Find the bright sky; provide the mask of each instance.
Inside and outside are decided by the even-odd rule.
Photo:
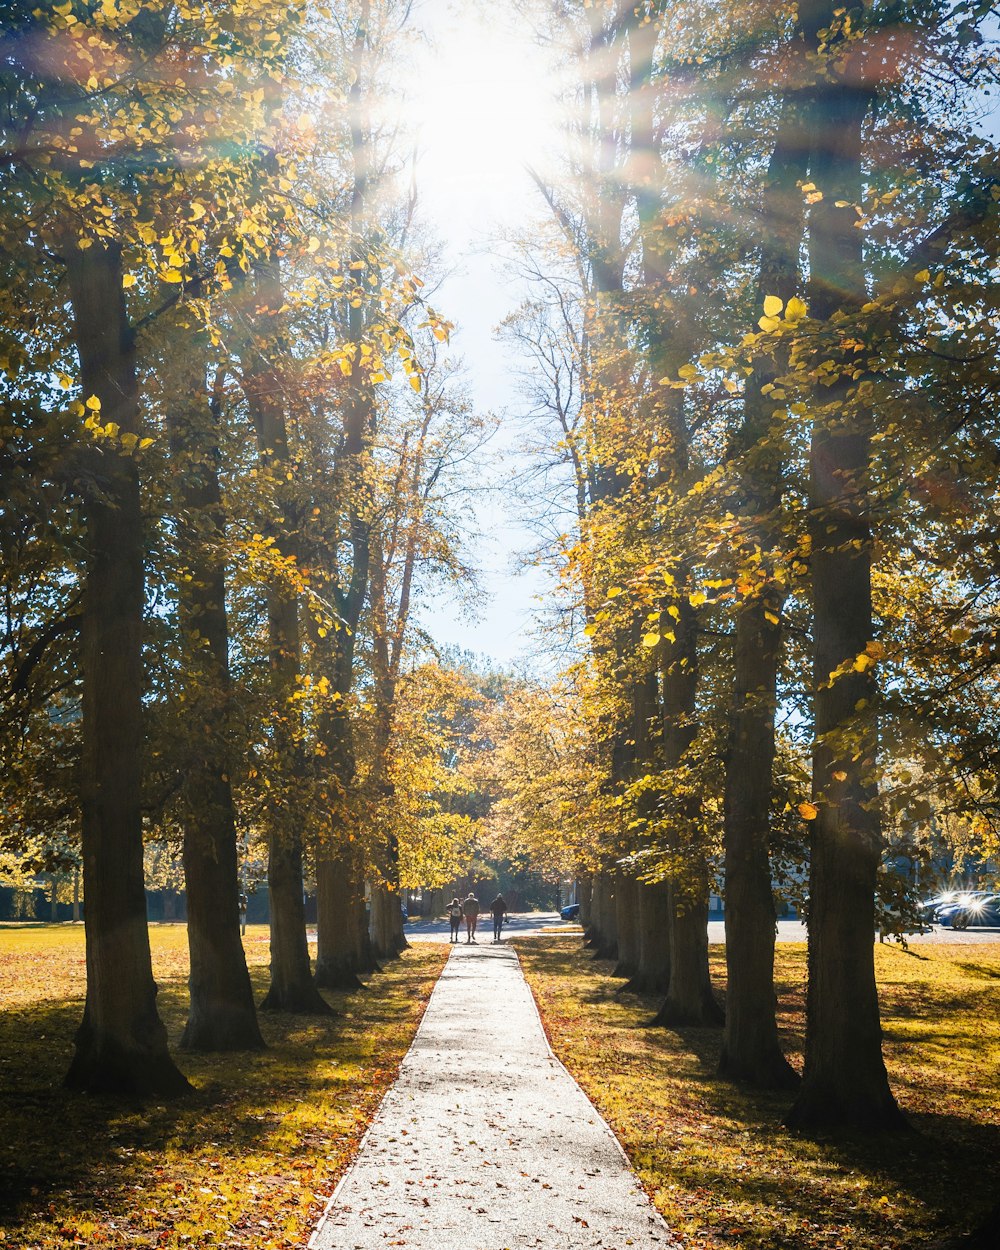
[[[544,145],[552,143],[555,125],[545,64],[529,33],[507,6],[458,0],[424,0],[412,19],[433,41],[417,60],[407,117],[418,129],[421,154],[416,171],[421,217],[444,245],[444,264],[451,274],[434,296],[435,307],[457,326],[451,347],[464,360],[477,408],[500,415],[523,408],[505,346],[495,340],[493,330],[524,296],[503,272],[497,240],[501,232],[524,227],[540,210],[540,200],[523,166],[544,164]],[[421,614],[421,624],[440,642],[455,643],[507,663],[528,662],[534,644],[529,636],[534,597],[544,592],[545,582],[538,572],[514,573],[517,555],[532,546],[532,535],[521,525],[516,508],[498,489],[476,506],[482,537],[469,547],[467,560],[480,570],[484,595],[475,620],[462,615],[456,602],[439,601]],[[518,435],[507,422],[485,452],[480,481],[488,477],[499,487],[518,468],[511,448]]]

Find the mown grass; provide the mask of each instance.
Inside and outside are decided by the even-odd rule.
[[[715,1078],[721,1035],[715,1030],[644,1029],[658,1000],[624,993],[607,963],[595,961],[571,938],[549,942],[519,941],[517,949],[554,1049],[613,1127],[653,1200],[688,1248],[705,1248],[897,1250],[934,1245],[976,1223],[997,1200],[1000,1157],[1000,945],[927,945],[910,954],[890,945],[875,948],[882,997],[886,1060],[892,1085],[914,1128],[912,1133],[873,1138],[845,1135],[811,1138],[782,1128],[788,1096],[758,1094]],[[795,1064],[801,1065],[806,958],[804,945],[778,947],[777,971],[782,1039]],[[724,951],[712,948],[713,976],[724,991]]]
[[[193,1096],[168,1106],[135,1106],[65,1093],[59,1085],[69,1061],[85,994],[83,934],[80,925],[0,930],[0,1245],[25,1250],[61,1250],[69,1246],[133,1250],[209,1246],[226,1250],[278,1250],[301,1248],[406,1052],[448,952],[446,945],[418,944],[373,979],[366,991],[329,997],[339,1014],[331,1019],[264,1014],[261,1018],[268,1049],[262,1053],[215,1056],[180,1055],[179,1064],[197,1089]],[[186,1014],[188,964],[184,926],[153,926],[151,934],[160,1008],[173,1042],[180,1036]],[[265,989],[268,954],[267,929],[252,927],[245,941],[256,992]]]

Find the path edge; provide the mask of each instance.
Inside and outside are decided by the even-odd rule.
[[[400,1073],[416,1043],[423,1027],[434,996],[455,951],[451,950],[428,998],[422,1015],[409,1047],[400,1062],[396,1076],[387,1088],[375,1111],[368,1126],[357,1143],[355,1154],[337,1182],[320,1215],[306,1244],[306,1250],[315,1250],[316,1241],[329,1217],[332,1209],[341,1191],[354,1171],[368,1139],[380,1117],[384,1104],[397,1084]]]
[[[561,1069],[579,1090],[590,1105],[605,1132],[614,1144],[628,1171],[634,1179],[638,1189],[644,1196],[654,1215],[661,1223],[669,1239],[668,1245],[679,1249],[681,1245],[675,1233],[655,1204],[652,1195],[644,1184],[619,1138],[594,1101],[559,1057],[553,1049],[547,1028],[541,1014],[536,997],[530,983],[524,974],[518,950],[514,947],[510,947],[515,955],[520,973],[526,985],[539,1026],[550,1060]]]

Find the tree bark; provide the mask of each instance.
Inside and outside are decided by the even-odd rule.
[[[677,874],[668,881],[668,913],[670,962],[667,998],[652,1024],[669,1026],[715,1026],[723,1024],[725,1015],[713,995],[708,960],[707,928],[710,880],[705,852],[697,845],[686,851],[683,874]],[[689,576],[682,562],[677,579],[681,592],[678,615],[673,626],[676,640],[665,649],[663,675],[663,764],[668,768],[679,768],[697,733],[697,693],[698,681],[697,618],[685,592]],[[682,825],[695,828],[699,798],[692,794],[681,800],[677,814]]]
[[[317,913],[324,923],[318,924],[315,981],[318,986],[331,989],[355,989],[361,986],[358,974],[363,971],[362,956],[357,939],[357,913],[359,902],[363,914],[364,904],[362,883],[359,879],[354,855],[348,850],[335,857],[317,859]]]
[[[666,1000],[651,1022],[652,1026],[675,1027],[717,1027],[724,1023],[724,1014],[714,995],[709,972],[707,931],[709,892],[708,879],[696,883],[685,882],[684,894],[674,882],[669,885],[670,943],[671,961],[669,987]]]
[[[818,810],[811,826],[807,1016],[803,1081],[786,1123],[796,1128],[819,1129],[845,1125],[875,1131],[906,1126],[889,1086],[881,1048],[882,1037],[874,965],[874,896],[882,843],[877,778],[877,732],[871,580],[872,544],[868,481],[872,414],[855,390],[853,375],[860,362],[853,345],[852,325],[867,297],[862,240],[853,206],[863,200],[862,132],[873,94],[858,59],[865,47],[833,40],[827,72],[815,89],[810,176],[823,196],[810,210],[810,313],[824,327],[818,348],[824,361],[835,360],[841,376],[813,396],[814,419],[810,458],[810,522],[814,625],[814,696],[813,801]],[[833,22],[832,6],[813,2],[803,13],[816,30]]]
[[[600,886],[594,958],[612,960],[618,957],[618,942],[614,880],[613,874],[604,870],[599,876]]]
[[[733,693],[730,711],[724,797],[725,915],[728,982],[720,1075],[766,1088],[793,1088],[799,1077],[782,1053],[778,1037],[773,970],[776,917],[769,855],[778,673],[782,650],[783,587],[771,576],[773,550],[781,542],[779,517],[783,487],[781,441],[772,436],[771,401],[763,391],[780,373],[777,363],[766,361],[758,364],[745,387],[743,425],[736,450],[741,457],[741,516],[746,527],[742,547],[751,568],[768,574],[740,604],[735,625]],[[808,158],[799,99],[788,86],[764,192],[760,265],[755,310],[772,294],[786,303],[798,291],[800,251],[804,227],[800,186],[807,174]]]
[[[602,872],[597,872],[591,877],[590,894],[589,920],[584,937],[584,946],[589,947],[594,947],[600,943],[600,922],[602,910],[602,895],[605,888],[605,882]]]
[[[650,885],[638,883],[637,934],[639,951],[638,968],[624,989],[629,992],[666,994],[669,988],[670,958],[670,922],[669,887],[666,881]]]
[[[577,878],[577,895],[580,905],[578,919],[586,934],[591,922],[591,905],[593,885],[592,878],[588,875]]]
[[[190,960],[190,1009],[180,1046],[202,1052],[263,1049],[240,930],[237,832],[230,778],[229,720],[230,712],[229,634],[225,600],[225,520],[218,474],[219,411],[206,394],[205,369],[195,343],[186,343],[195,367],[187,371],[168,417],[174,485],[178,552],[182,572],[177,589],[190,753],[185,763],[183,859],[187,902],[187,926]]]
[[[616,928],[618,939],[618,960],[613,975],[617,977],[630,978],[637,972],[639,958],[638,903],[639,886],[634,877],[624,872],[619,872],[616,877],[615,894],[616,916]]]
[[[379,960],[396,959],[408,946],[403,930],[400,895],[398,890],[384,884],[372,886],[372,914],[371,933],[375,957]]]
[[[166,1031],[157,1011],[146,916],[141,808],[142,696],[142,625],[144,598],[143,525],[137,465],[116,440],[107,439],[95,460],[96,487],[87,503],[88,560],[82,621],[82,845],[85,909],[87,995],[75,1053],[65,1080],[68,1087],[89,1092],[159,1097],[181,1094],[190,1088],[168,1053]],[[70,238],[67,271],[84,397],[99,398],[101,424],[117,423],[121,434],[139,435],[140,422],[134,341],[123,298],[121,256],[117,248],[96,241],[82,252]]]

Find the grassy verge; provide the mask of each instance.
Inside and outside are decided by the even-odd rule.
[[[911,955],[890,945],[876,948],[890,1080],[915,1129],[914,1133],[869,1140],[854,1135],[814,1139],[781,1128],[788,1097],[756,1094],[715,1079],[721,1034],[713,1030],[651,1030],[638,1027],[651,1016],[657,1000],[620,992],[622,982],[610,977],[611,964],[595,961],[572,939],[524,940],[516,945],[554,1049],[614,1129],[659,1209],[688,1247],[896,1250],[936,1244],[944,1234],[961,1231],[982,1217],[996,1201],[1000,1135],[1000,945],[924,946]],[[806,948],[781,944],[777,964],[782,1038],[794,1061],[801,1064]],[[713,948],[713,975],[724,989],[725,971],[723,948]]]
[[[198,1246],[237,1250],[300,1249],[404,1056],[449,949],[442,945],[417,945],[376,977],[366,991],[329,997],[340,1014],[330,1021],[297,1016],[261,1016],[268,1049],[258,1055],[180,1056],[181,1067],[197,1087],[196,1095],[171,1106],[128,1107],[106,1100],[67,1095],[60,1087],[81,1013],[84,989],[83,934],[80,926],[0,929],[0,1245],[25,1250],[62,1250],[66,1247],[167,1250]],[[179,926],[154,926],[151,932],[160,1008],[172,1039],[179,1037],[186,1013],[186,930]],[[263,992],[268,958],[267,930],[251,927],[245,940],[256,991]]]

